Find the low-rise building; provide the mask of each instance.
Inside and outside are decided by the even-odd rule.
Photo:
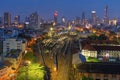
[[[84,40],[82,44],[81,42],[82,46],[81,44],[82,50],[81,49],[82,53],[81,51],[82,55],[84,55],[86,58],[91,57],[97,58],[102,61],[106,61],[104,62],[108,61],[107,62],[111,61],[109,62],[113,61],[112,62],[120,61],[120,45],[119,45],[115,42],[105,41],[101,42],[103,41],[93,41],[95,42],[91,41],[87,41],[85,42]]]
[[[77,67],[78,74],[77,75],[78,79],[82,78],[83,76],[92,78],[94,80],[120,80],[120,68],[119,70],[120,64],[118,63],[105,63],[101,62],[103,63],[87,63],[79,64]]]
[[[3,54],[5,54],[11,50],[12,49],[19,49],[23,51],[21,52],[24,52],[26,48],[26,44],[27,45],[25,40],[21,39],[13,38],[7,38],[9,39],[5,39],[3,42]]]

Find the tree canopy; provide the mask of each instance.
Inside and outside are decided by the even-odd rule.
[[[15,80],[27,80],[25,79],[32,80],[44,80],[44,76],[46,72],[45,71],[44,67],[39,65],[40,64],[35,63],[34,64],[30,64],[27,66],[25,66],[19,69],[18,72],[17,79]]]

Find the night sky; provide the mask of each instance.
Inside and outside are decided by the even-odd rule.
[[[24,17],[28,15],[30,15],[30,13],[37,11],[41,17],[45,18],[46,19],[51,19],[53,16],[54,11],[57,10],[59,13],[59,17],[64,16],[69,19],[73,19],[77,16],[81,17],[82,12],[84,11],[86,15],[86,16],[88,19],[91,15],[91,11],[94,10],[97,12],[97,16],[100,16],[102,18],[104,14],[104,8],[107,4],[109,8],[109,14],[110,18],[116,17],[120,17],[120,0],[0,0],[0,16],[3,16],[3,13],[7,11],[8,11],[13,15],[11,16],[18,15],[22,15],[20,16]]]

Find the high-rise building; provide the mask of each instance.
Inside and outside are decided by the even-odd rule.
[[[9,12],[5,12],[4,15],[4,25],[5,27],[10,26],[11,22],[11,14]]]
[[[3,23],[3,20],[1,16],[0,19],[0,27]]]
[[[29,17],[26,16],[25,19],[24,24],[24,28],[29,29],[29,24],[30,22]]]
[[[109,24],[109,20],[108,13],[108,6],[105,6],[104,11],[104,24]]]
[[[14,24],[19,24],[20,22],[20,16],[18,15],[14,17]]]
[[[58,18],[57,20],[58,16],[58,11],[55,11],[54,14],[54,21],[56,25],[58,22]]]
[[[40,18],[37,12],[32,13],[29,17],[29,21],[30,21],[29,25],[31,29],[36,29],[34,30],[40,29]]]
[[[85,25],[85,13],[83,11],[82,16],[82,25]]]
[[[97,15],[96,20],[97,25],[100,25],[101,24],[101,20]]]
[[[96,15],[96,11],[92,11],[92,24],[95,25],[96,23],[96,18],[97,20]]]
[[[80,24],[80,17],[76,17],[75,24],[78,25]]]

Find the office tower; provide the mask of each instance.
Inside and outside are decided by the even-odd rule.
[[[84,27],[85,23],[85,13],[83,11],[82,16],[82,24]]]
[[[20,23],[20,16],[18,15],[14,17],[14,24],[16,24],[16,25]]]
[[[29,23],[31,29],[37,30],[40,29],[40,18],[37,12],[35,12],[33,13],[29,16],[30,25]]]
[[[11,14],[9,12],[5,12],[4,15],[4,26],[6,27],[10,26],[11,22]]]
[[[92,24],[95,25],[96,23],[96,11],[92,11]]]
[[[29,29],[29,24],[30,22],[29,17],[26,16],[25,19],[24,28]]]
[[[80,24],[80,17],[76,17],[75,24],[78,25]]]
[[[25,17],[25,22],[30,22],[30,20],[28,16]]]
[[[3,20],[1,16],[0,19],[0,27],[3,23]]]
[[[5,12],[4,15],[4,24],[5,26],[9,26],[11,23],[11,14],[9,12]]]
[[[105,6],[104,11],[104,24],[109,24],[108,11],[108,6]]]
[[[58,22],[58,18],[57,20],[58,16],[58,11],[55,11],[54,14],[54,21],[56,25]]]

